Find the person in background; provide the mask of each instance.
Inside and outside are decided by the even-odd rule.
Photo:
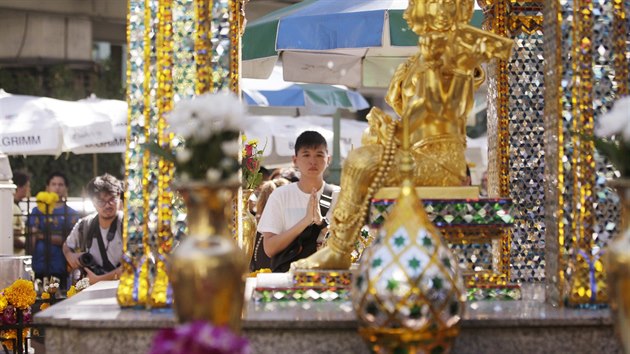
[[[91,284],[104,280],[117,280],[122,272],[120,264],[123,253],[122,231],[123,219],[123,212],[119,210],[121,198],[123,192],[122,183],[111,175],[106,174],[93,178],[85,188],[96,209],[97,212],[80,219],[74,227],[63,246],[63,253],[68,263],[72,269],[83,269]]]
[[[469,166],[467,164],[466,169],[466,176],[462,184],[462,186],[471,186],[472,184],[471,171]]]
[[[262,180],[263,182],[268,181],[271,179],[271,173],[268,169],[263,166],[261,166],[259,170],[259,171],[262,175]]]
[[[19,205],[20,201],[26,198],[30,197],[30,176],[28,173],[20,171],[16,171],[13,173],[12,182],[17,186],[14,196],[14,203],[12,208],[13,216],[13,228],[14,250],[14,255],[25,255],[26,247],[26,240],[25,217],[23,216],[23,212]]]
[[[319,235],[316,242],[323,240],[328,224],[325,217],[332,214],[339,190],[338,186],[329,185],[332,200],[329,206],[327,215],[321,215],[320,206],[320,199],[327,185],[324,180],[323,175],[330,163],[331,157],[328,153],[326,140],[320,133],[313,131],[304,131],[296,140],[293,161],[300,174],[300,181],[277,188],[271,195],[261,215],[258,226],[258,230],[263,236],[263,244],[265,253],[271,258],[279,254],[286,249],[308,228],[314,225],[319,226]],[[300,259],[309,255],[301,251]],[[316,244],[308,246],[317,247]]]
[[[46,184],[46,191],[50,193],[55,193],[59,196],[59,200],[52,211],[48,216],[38,207],[33,208],[27,222],[27,226],[31,229],[33,237],[36,239],[33,255],[33,268],[36,279],[41,279],[55,277],[60,280],[60,289],[67,289],[67,282],[68,274],[66,268],[66,261],[62,251],[62,246],[73,225],[79,220],[79,213],[66,204],[67,195],[69,187],[67,177],[62,173],[57,171],[52,173],[47,177]]]
[[[299,181],[300,175],[299,171],[292,167],[288,167],[284,168],[279,168],[275,169],[273,173],[271,174],[270,179],[275,179],[281,177],[286,179],[293,183]]]
[[[260,193],[257,200],[256,207],[257,212],[255,215],[257,223],[258,223],[266,205],[270,195],[276,188],[290,183],[287,179],[280,177],[275,179],[263,182],[260,187]],[[262,246],[263,236],[257,231],[252,258],[250,264],[250,271],[255,271],[266,268],[270,268],[271,264],[270,265],[271,260],[264,251],[264,247]]]

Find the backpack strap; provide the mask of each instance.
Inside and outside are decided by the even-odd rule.
[[[320,207],[320,211],[322,216],[325,217],[332,204],[332,198],[333,188],[331,184],[325,183],[324,189],[321,196],[319,201]]]
[[[79,219],[79,225],[77,226],[78,230],[78,247],[80,252],[88,252],[91,247],[92,243],[92,237],[90,237],[90,228],[92,221],[97,217],[87,216]]]

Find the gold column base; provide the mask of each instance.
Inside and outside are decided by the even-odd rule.
[[[349,270],[323,270],[301,269],[295,269],[293,272],[293,283],[295,287],[333,287],[348,288],[351,286],[352,276],[352,272]]]

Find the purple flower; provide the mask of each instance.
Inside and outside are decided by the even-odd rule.
[[[2,314],[2,322],[5,324],[11,325],[16,324],[16,313],[15,309],[12,305],[8,305],[4,310]]]
[[[215,327],[205,321],[195,321],[195,322],[183,324],[173,328],[159,330],[154,340],[149,354],[218,354],[248,354],[250,351],[249,344],[246,338],[236,335],[227,326]]]
[[[28,309],[22,311],[23,317],[23,322],[27,324],[32,322],[32,316],[31,307],[26,308]]]

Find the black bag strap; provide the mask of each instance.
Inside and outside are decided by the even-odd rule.
[[[332,198],[333,188],[331,184],[325,183],[324,189],[321,196],[319,201],[320,207],[320,211],[322,216],[325,217],[332,204]]]
[[[96,230],[98,231],[98,236],[93,232],[90,234],[97,239],[99,250],[102,260],[103,264],[103,268],[108,272],[113,270],[116,268],[111,263],[108,258],[103,240],[100,234],[100,230]],[[117,228],[118,220],[118,215],[112,222],[108,231],[107,238],[110,243],[115,236]],[[95,218],[97,223],[98,223],[98,218]]]

